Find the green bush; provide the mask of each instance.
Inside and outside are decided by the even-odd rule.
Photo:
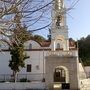
[[[0,81],[0,83],[6,82],[4,81]]]
[[[29,80],[26,79],[28,78],[23,78],[19,80],[21,81],[19,82],[32,82]]]
[[[21,80],[20,78],[20,82],[27,82],[27,79],[26,78],[22,78]]]

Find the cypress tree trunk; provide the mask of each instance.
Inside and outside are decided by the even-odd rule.
[[[17,72],[15,71],[13,71],[13,77],[15,83],[17,80]]]

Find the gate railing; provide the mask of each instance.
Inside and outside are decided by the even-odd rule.
[[[18,81],[23,80],[21,79],[25,79],[29,81],[42,81],[44,77],[42,73],[38,74],[17,74],[16,79]],[[13,78],[11,74],[0,74],[0,82],[8,82],[13,81]]]

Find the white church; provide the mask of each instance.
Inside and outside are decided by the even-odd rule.
[[[25,51],[30,58],[26,59],[25,62],[25,68],[21,68],[20,72],[18,72],[17,76],[17,80],[19,80],[23,78],[26,78],[31,81],[42,81],[44,78],[47,86],[49,86],[48,85],[52,88],[51,84],[52,86],[51,82],[61,82],[71,83],[72,80],[70,79],[76,78],[77,86],[74,82],[71,84],[71,88],[77,90],[79,90],[79,85],[78,80],[81,78],[85,78],[86,76],[85,72],[82,66],[79,62],[78,54],[78,50],[76,47],[75,42],[69,41],[68,32],[68,27],[66,23],[66,13],[65,15],[66,9],[63,0],[54,0],[54,2],[52,12],[52,18],[51,35],[51,43],[50,41],[46,41],[42,42],[41,43],[34,40],[30,40],[26,42],[25,43],[24,45]],[[3,49],[3,52],[0,53],[0,81],[5,80],[10,80],[12,77],[12,71],[8,65],[9,63],[10,58],[11,58],[10,54],[9,47],[7,44],[3,42],[3,43],[4,44],[0,43],[0,48]],[[75,74],[74,72],[76,72],[76,76]],[[59,73],[59,77],[58,75]],[[50,81],[49,79],[50,77]],[[87,72],[88,74],[88,71]]]

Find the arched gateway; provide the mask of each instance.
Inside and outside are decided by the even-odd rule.
[[[67,68],[63,66],[57,66],[55,69],[53,76],[54,80],[54,82],[67,83],[69,83],[69,73]]]
[[[79,88],[79,76],[78,72],[79,74],[78,67],[79,63],[77,57],[76,56],[68,55],[63,56],[57,55],[55,55],[55,52],[54,54],[47,56],[46,55],[46,59],[45,68],[46,66],[45,71],[46,69],[45,79],[47,88],[50,88],[48,89],[53,90],[53,85],[56,83],[65,84],[69,84],[70,88],[70,90],[79,90],[80,86]]]

